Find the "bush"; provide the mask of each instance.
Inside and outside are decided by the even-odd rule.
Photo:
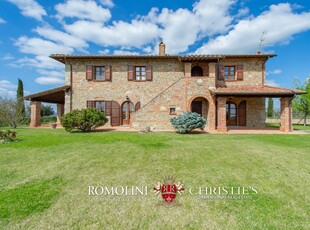
[[[96,127],[104,125],[108,120],[105,115],[105,114],[93,108],[89,108],[85,109],[79,110],[74,110],[71,112],[61,117],[61,123],[63,127],[64,127],[66,131],[70,132],[74,129],[78,129],[84,131],[90,131],[91,129],[95,129]]]
[[[10,131],[12,130],[8,130],[6,131],[0,131],[0,143],[5,143],[12,142],[16,140],[16,132]]]
[[[194,129],[199,128],[203,130],[204,129],[206,124],[206,120],[202,117],[199,114],[188,111],[187,111],[182,114],[178,116],[171,119],[171,123],[173,126],[177,131],[177,132],[182,134],[187,133]]]

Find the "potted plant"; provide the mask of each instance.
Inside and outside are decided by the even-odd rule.
[[[55,129],[57,125],[56,123],[51,123],[50,126],[52,129]]]

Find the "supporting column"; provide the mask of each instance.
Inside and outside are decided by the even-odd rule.
[[[291,132],[293,131],[292,124],[292,107],[291,109],[292,99],[294,98],[282,98],[280,99],[281,103],[281,109],[280,107],[281,116],[281,122],[280,131],[287,132]]]
[[[227,132],[226,117],[226,104],[227,98],[225,97],[219,97],[217,100],[217,128],[218,132]]]
[[[63,116],[64,112],[64,104],[57,104],[57,120],[56,124],[59,125],[61,124],[60,117]]]
[[[31,102],[31,118],[30,127],[37,127],[41,125],[41,121],[40,123],[41,117],[41,102],[36,101],[32,101],[34,102]]]

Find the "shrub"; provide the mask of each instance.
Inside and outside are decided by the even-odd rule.
[[[206,124],[206,120],[202,117],[199,114],[188,111],[187,111],[182,114],[178,116],[171,119],[171,123],[173,126],[177,131],[177,132],[182,134],[187,133],[194,129],[199,128],[203,130],[204,129]]]
[[[61,123],[63,127],[64,127],[66,131],[70,132],[74,129],[78,129],[84,131],[91,131],[89,130],[94,129],[97,127],[105,124],[108,120],[105,115],[105,114],[93,108],[89,108],[85,109],[79,110],[74,110],[71,112],[61,117]]]
[[[16,140],[16,132],[10,131],[12,130],[8,130],[6,131],[0,131],[0,143],[5,143],[12,142]]]

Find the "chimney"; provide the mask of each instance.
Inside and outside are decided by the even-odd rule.
[[[159,55],[161,56],[165,56],[165,45],[162,40],[159,45]]]

